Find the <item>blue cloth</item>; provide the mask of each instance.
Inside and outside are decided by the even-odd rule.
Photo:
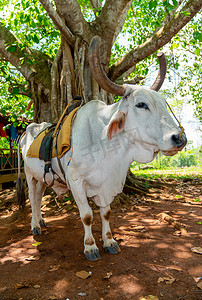
[[[12,140],[17,140],[18,136],[17,135],[17,128],[12,125],[10,127],[10,131]]]

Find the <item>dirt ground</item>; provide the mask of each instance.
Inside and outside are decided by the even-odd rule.
[[[28,200],[25,213],[19,213],[16,208],[14,189],[10,188],[0,191],[0,299],[19,299],[23,300],[36,299],[88,299],[92,300],[111,299],[163,299],[167,300],[184,299],[189,300],[202,299],[202,255],[200,254],[202,245],[202,207],[202,187],[198,179],[191,180],[164,180],[165,188],[157,190],[146,196],[142,195],[131,196],[124,204],[117,203],[112,205],[111,226],[116,240],[122,249],[118,255],[111,255],[103,251],[101,236],[101,222],[98,209],[92,204],[94,215],[93,233],[101,253],[101,260],[94,262],[86,260],[83,253],[83,229],[76,206],[68,199],[64,202],[55,201],[54,195],[47,195],[43,197],[42,210],[48,227],[43,229],[41,236],[32,237],[30,230],[31,213]],[[78,277],[80,271],[90,276],[85,279]],[[192,252],[197,249],[199,253]],[[43,242],[39,245],[34,243]]]

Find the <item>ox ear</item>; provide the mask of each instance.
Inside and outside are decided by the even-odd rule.
[[[113,136],[114,136],[122,131],[124,128],[126,120],[126,113],[122,111],[118,110],[112,117],[108,126],[107,132],[107,136],[109,140],[111,140]]]

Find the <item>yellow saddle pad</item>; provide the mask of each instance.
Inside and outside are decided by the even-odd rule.
[[[76,113],[79,108],[80,107],[77,107],[66,116],[63,122],[57,138],[57,142],[58,156],[60,158],[70,149],[71,145],[71,128],[72,122],[74,119],[76,115]],[[39,158],[39,152],[42,141],[45,135],[49,132],[50,128],[46,128],[45,130],[38,134],[30,146],[27,153],[27,157],[35,158]],[[55,149],[56,141],[56,136],[53,141],[52,158],[57,156],[56,153],[56,147]]]

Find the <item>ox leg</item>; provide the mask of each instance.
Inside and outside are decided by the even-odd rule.
[[[37,234],[41,234],[41,225],[45,226],[44,225],[45,223],[42,218],[41,213],[41,201],[43,193],[45,189],[43,187],[35,178],[27,176],[27,180],[29,189],[29,197],[31,205],[32,210],[32,214],[31,227],[32,234],[36,235]]]
[[[37,184],[37,200],[36,204],[37,208],[37,216],[39,220],[39,223],[40,227],[46,227],[46,225],[45,221],[42,217],[41,212],[41,203],[44,192],[46,188],[43,183],[39,182]]]
[[[84,253],[87,259],[93,261],[95,261],[101,258],[99,252],[99,250],[95,242],[95,240],[92,233],[92,229],[93,213],[91,207],[89,206],[85,191],[84,190],[82,186],[82,185],[77,182],[76,186],[72,181],[72,184],[70,184],[72,193],[77,204],[80,214],[81,220],[83,224],[85,233],[84,240]]]
[[[85,202],[76,201],[80,212],[80,216],[83,224],[85,233],[84,240],[84,253],[87,259],[93,261],[95,261],[101,258],[98,247],[97,246],[95,242],[95,240],[92,233],[92,228],[93,214],[92,210],[89,205],[87,200],[87,198]]]
[[[110,206],[106,206],[108,207],[100,207],[100,213],[102,221],[102,231],[103,247],[105,251],[111,254],[116,254],[121,251],[119,246],[118,244],[113,238],[110,227],[109,222],[109,220],[111,212]]]

